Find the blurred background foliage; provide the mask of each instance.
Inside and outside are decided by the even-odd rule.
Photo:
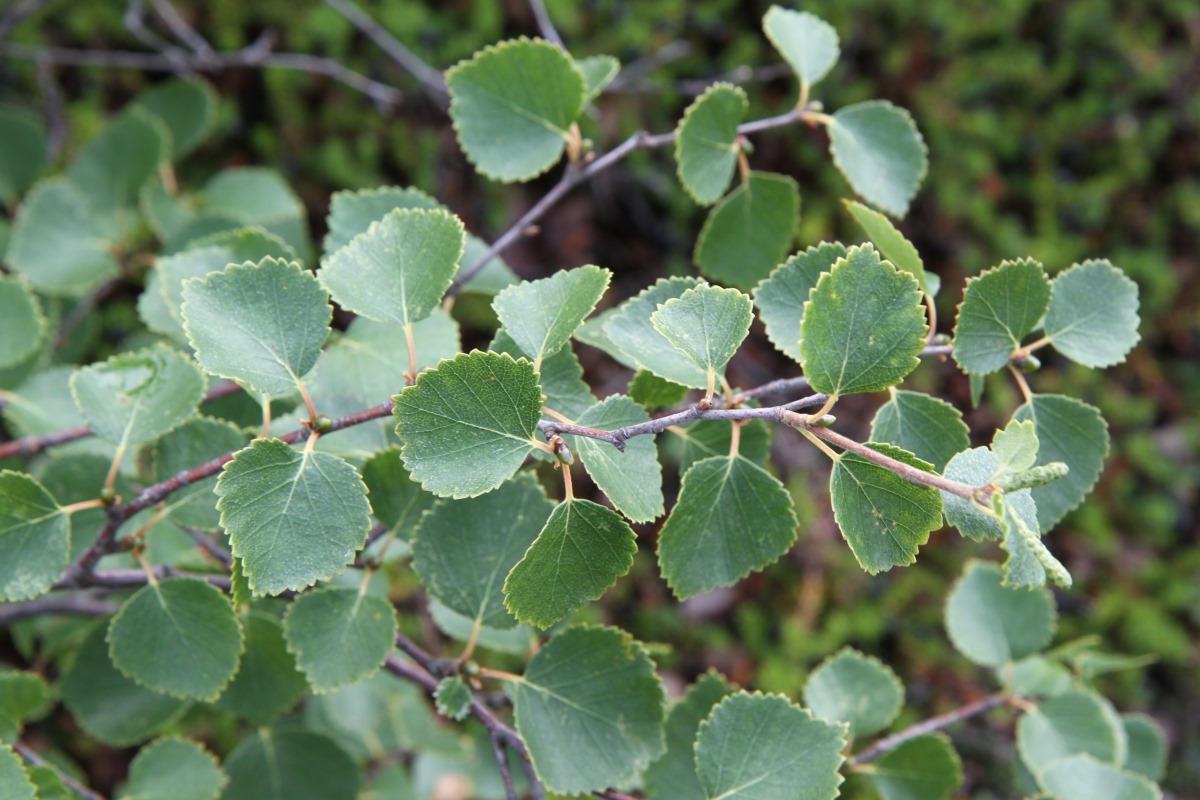
[[[902,228],[944,282],[939,315],[951,321],[964,279],[1006,259],[1033,255],[1054,272],[1084,258],[1108,257],[1138,282],[1142,298],[1142,342],[1122,367],[1096,372],[1050,357],[1031,381],[1036,391],[1070,393],[1100,407],[1111,427],[1115,450],[1093,496],[1052,533],[1051,545],[1077,577],[1074,590],[1059,593],[1059,642],[1096,634],[1105,650],[1155,656],[1146,669],[1116,672],[1098,680],[1120,709],[1145,709],[1165,725],[1173,747],[1167,787],[1178,797],[1200,797],[1200,519],[1200,257],[1200,7],[1193,0],[1105,1],[816,0],[800,5],[832,22],[842,37],[843,59],[816,94],[830,108],[878,96],[910,108],[930,147],[930,172]],[[801,541],[788,557],[740,585],[679,607],[659,579],[653,557],[655,526],[643,526],[635,572],[589,612],[649,642],[676,687],[713,665],[741,684],[798,697],[806,675],[823,658],[847,643],[886,659],[909,684],[906,723],[990,692],[989,681],[947,646],[940,613],[949,584],[980,545],[936,534],[917,566],[874,577],[862,573],[839,537],[826,500],[825,463],[795,436],[782,435],[774,443],[775,464],[797,497],[802,516]],[[270,29],[280,50],[327,55],[405,91],[402,102],[388,108],[325,78],[297,72],[246,69],[207,74],[221,96],[220,130],[182,166],[179,182],[196,186],[220,168],[248,163],[282,170],[307,205],[317,242],[332,191],[385,184],[414,185],[445,201],[478,234],[493,238],[553,184],[554,174],[527,185],[502,186],[477,177],[461,155],[442,108],[333,9],[313,0],[179,0],[175,7],[219,49],[239,49]],[[626,68],[590,113],[586,134],[602,152],[636,130],[669,131],[695,93],[720,76],[745,84],[752,102],[749,119],[784,112],[797,91],[759,29],[768,3],[725,0],[549,0],[549,11],[573,55],[615,54]],[[509,249],[505,259],[526,279],[585,262],[603,265],[618,275],[610,301],[634,293],[664,274],[691,272],[691,249],[705,214],[679,188],[669,152],[643,152],[576,191],[545,218],[539,234]],[[538,34],[529,6],[518,0],[372,1],[361,6],[426,62],[439,70],[504,37]],[[28,60],[1,58],[0,101],[52,117],[62,108],[68,154],[132,96],[165,76],[133,70],[51,66],[40,76]],[[829,163],[824,132],[797,127],[757,136],[751,165],[796,176],[804,194],[797,246],[859,235],[838,201],[851,191]],[[10,33],[12,43],[98,49],[141,49],[123,23],[123,3],[53,1]],[[974,797],[1005,796],[1009,780],[1011,741],[973,726],[954,731]],[[135,286],[106,300],[101,323],[87,326],[69,355],[88,362],[136,330]],[[760,336],[751,338],[732,368],[746,387],[799,371]],[[977,444],[986,443],[1020,401],[1003,374],[990,380],[983,405],[967,414]],[[909,381],[970,410],[967,382],[947,364],[926,364]],[[580,355],[599,394],[624,390],[629,374],[585,346]],[[879,398],[854,396],[838,406],[847,433],[862,437]],[[475,327],[467,346],[487,343],[487,309],[464,303],[457,313]],[[403,580],[394,586],[403,608],[420,604],[406,592]]]

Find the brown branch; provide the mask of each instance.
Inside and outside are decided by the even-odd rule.
[[[419,82],[427,95],[441,106],[446,106],[448,95],[442,73],[426,64],[351,0],[325,0],[326,4],[334,9],[370,39],[392,59]]]
[[[850,759],[851,764],[863,764],[876,759],[911,739],[938,731],[964,720],[977,716],[1005,705],[1011,701],[1011,697],[1004,693],[995,693],[963,706],[953,711],[916,723],[897,733],[880,739]]]
[[[6,626],[18,620],[43,615],[109,616],[119,610],[119,604],[108,602],[100,598],[98,592],[80,592],[68,594],[42,597],[24,602],[0,604],[0,626]]]

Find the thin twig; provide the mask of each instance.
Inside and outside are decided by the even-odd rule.
[[[440,105],[445,105],[448,97],[444,79],[441,73],[426,64],[376,21],[350,0],[325,0],[326,4],[333,8],[370,39],[394,61],[420,82],[427,95]]]
[[[72,583],[62,579],[54,585],[54,589],[66,589],[79,586],[117,590],[144,586],[150,579],[143,569],[121,569],[89,572]],[[227,574],[207,573],[195,573],[178,570],[168,565],[158,565],[152,569],[151,573],[156,580],[164,580],[170,578],[189,578],[201,580],[226,591],[230,588],[230,578]]]
[[[543,0],[529,0],[529,5],[534,15],[543,38],[565,51],[566,49],[564,42],[554,26]]]
[[[13,744],[13,749],[27,761],[35,766],[50,768],[55,772],[64,785],[87,800],[104,800],[103,796],[80,783],[51,763],[41,758],[37,753],[22,742],[16,740]]]
[[[6,39],[11,31],[18,25],[50,2],[50,0],[21,0],[15,2],[0,19],[0,41]]]
[[[115,289],[120,282],[114,279],[103,282],[77,303],[62,321],[56,333],[54,344],[55,349],[60,349],[65,346],[71,334],[87,315]]]
[[[500,737],[493,735],[488,735],[492,750],[505,790],[506,800],[518,800],[512,777],[504,744]]]
[[[173,5],[165,0],[150,0],[155,12],[177,39],[191,49],[196,56],[205,59],[215,56],[215,51],[209,42],[196,32],[194,28],[186,22]]]
[[[107,616],[116,613],[120,605],[103,600],[97,592],[78,592],[69,594],[46,596],[24,602],[0,604],[0,626],[6,626],[18,620],[38,616],[47,615]]]
[[[876,759],[911,739],[938,731],[964,720],[980,715],[1009,703],[1012,698],[1007,694],[1000,692],[985,697],[947,713],[916,723],[897,733],[883,738],[852,757],[851,764],[863,764]]]
[[[197,545],[216,560],[224,565],[229,566],[232,562],[232,555],[228,550],[217,543],[206,532],[185,526],[180,526]]]

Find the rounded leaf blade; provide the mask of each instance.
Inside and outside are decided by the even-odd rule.
[[[753,296],[768,337],[778,349],[798,362],[803,362],[800,340],[802,316],[811,291],[823,273],[828,272],[837,261],[846,255],[846,247],[840,243],[823,242],[790,257],[755,288]]]
[[[716,202],[726,190],[737,163],[737,127],[744,118],[748,107],[748,100],[744,89],[727,83],[717,83],[710,87],[686,109],[676,131],[675,156],[679,178],[685,189],[698,204],[707,205]]]
[[[1021,259],[1014,261],[1004,261],[998,266],[968,280],[954,330],[954,358],[961,368],[970,375],[981,375],[996,371],[1007,365],[1013,353],[1046,313],[1051,297],[1051,284],[1041,264],[1033,259]]]
[[[48,591],[67,566],[70,554],[71,525],[69,516],[38,481],[26,474],[3,469],[0,473],[0,601],[13,602],[38,596]]]
[[[1038,652],[1048,644],[1054,631],[1056,615],[1053,600],[1045,589],[1032,590],[1009,588],[1002,585],[1003,576],[1000,566],[976,561],[969,564],[947,599],[945,618],[947,631],[956,649],[970,660],[983,666],[998,667]]]
[[[607,270],[590,264],[572,269],[559,271],[547,278],[524,282],[507,288],[494,297],[493,307],[508,335],[533,362],[537,370],[545,358],[557,352],[565,345],[582,322],[592,312],[608,286],[612,274]]]
[[[800,196],[798,184],[790,176],[751,171],[747,179],[721,200],[710,212],[698,238],[693,260],[703,275],[713,280],[747,290],[752,288],[783,260],[791,247],[800,213]]]
[[[217,797],[227,780],[214,756],[194,741],[177,738],[168,738],[158,740],[142,749],[130,764],[128,780],[121,796],[125,800],[212,800]]]
[[[374,674],[395,646],[396,622],[394,610],[386,600],[359,590],[328,588],[304,593],[290,605],[284,620],[284,630],[289,650],[295,655],[298,667],[304,672],[315,691],[324,692],[359,682]]]
[[[768,39],[790,65],[803,84],[810,86],[821,80],[837,62],[840,54],[839,38],[836,31],[831,25],[810,12],[790,10],[773,4],[763,18],[763,29]]]
[[[725,367],[747,335],[752,317],[752,303],[749,297],[736,289],[704,286],[688,290],[679,297],[669,300],[658,308],[651,317],[652,326],[673,346],[682,352],[709,376],[711,387],[713,376],[723,376]]]
[[[1052,292],[1043,327],[1054,348],[1072,360],[1089,367],[1106,367],[1121,363],[1139,339],[1138,286],[1119,269],[1106,260],[1090,260],[1075,265],[1057,275],[1052,284]]]
[[[832,723],[843,722],[849,725],[848,736],[853,737],[866,736],[886,729],[900,712],[904,699],[903,685],[893,671],[881,661],[850,648],[845,648],[827,659],[810,674],[804,687],[804,701],[815,717]]]
[[[908,111],[883,100],[872,100],[844,107],[835,112],[829,125],[830,151],[836,165],[859,195],[869,202],[896,217],[904,216],[926,173],[928,164],[927,148],[922,136]]]

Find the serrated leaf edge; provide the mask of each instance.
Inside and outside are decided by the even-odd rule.
[[[296,658],[296,670],[302,674],[313,694],[325,694],[369,680],[377,674],[384,665],[386,657],[370,671],[353,681],[331,685],[317,685],[310,674],[301,663],[302,654],[294,647],[287,623],[296,604],[292,601],[288,606],[280,622],[287,652]],[[342,593],[359,593],[360,590],[338,586],[326,586],[305,593],[301,596],[314,596],[319,594]],[[398,630],[399,622],[395,607],[389,602],[383,601],[390,611],[394,630]],[[345,572],[344,568],[339,575]]]
[[[903,218],[907,213],[928,172],[929,154],[928,146],[913,117],[907,109],[882,99],[874,99],[842,107],[834,115],[848,109],[866,106],[883,106],[897,111],[904,119],[919,145],[923,156],[919,173],[902,209],[888,208],[873,201],[871,203],[896,218]],[[838,157],[833,146],[833,141],[831,136],[829,150],[836,167],[853,189],[857,195],[866,199],[849,178],[845,166]]]
[[[692,115],[711,95],[731,89],[742,101],[742,111],[739,119],[743,119],[750,105],[745,90],[731,82],[718,82],[711,85],[686,108],[677,126],[674,146],[673,150],[677,176],[686,193],[699,205],[704,206],[712,205],[721,199],[721,192],[713,199],[701,198],[694,192],[692,187],[684,177],[682,167],[681,149],[686,127]],[[730,145],[732,152],[736,152],[737,133],[735,124],[734,138]]]
[[[889,716],[887,722],[877,729],[864,733],[858,732],[858,737],[871,736],[890,727],[895,721],[904,707],[906,698],[905,686],[893,669],[879,658],[861,651],[849,645],[845,645],[835,653],[821,661],[811,672],[805,682],[805,693],[809,682],[822,668],[844,659],[851,659],[868,663],[880,669],[888,681],[897,691],[900,701],[896,708]]]
[[[1130,278],[1126,272],[1115,265],[1109,259],[1088,259],[1073,264],[1066,269],[1059,272],[1051,282],[1051,297],[1047,307],[1047,313],[1053,301],[1053,290],[1057,280],[1061,277],[1077,270],[1083,270],[1096,265],[1104,267],[1116,275],[1118,280],[1132,287],[1135,300],[1138,304],[1134,311],[1134,316],[1140,326],[1141,321],[1140,306],[1140,288],[1137,283]],[[1063,354],[1066,358],[1091,368],[1108,368],[1124,362],[1129,353],[1141,340],[1141,333],[1135,324],[1133,340],[1121,355],[1118,360],[1107,363],[1090,364],[1076,360],[1070,356]],[[1047,334],[1053,347],[1054,338]],[[1040,324],[1035,330],[1043,328],[1044,324]]]
[[[219,797],[228,784],[229,778],[216,756],[204,746],[203,742],[177,734],[170,734],[154,738],[154,740],[140,747],[130,764],[131,770],[134,762],[144,753],[165,742],[174,741],[194,746],[204,756],[209,760],[220,777],[220,782],[215,793],[209,796],[208,800]]]
[[[976,569],[981,568],[998,573],[1001,580],[1001,587],[1015,592],[1017,588],[1004,585],[1005,571],[999,563],[971,557],[966,563],[962,572],[951,585],[942,602],[943,622],[947,635],[958,654],[973,664],[996,670],[996,667],[975,661],[973,657],[967,655],[962,642],[954,633],[948,623],[950,603],[952,598],[966,579],[969,573]],[[1057,632],[1058,614],[1053,595],[1046,585],[1036,587],[1028,587],[1028,592],[1041,592],[1047,597],[1050,609],[1050,630],[1045,643],[1038,652],[1044,650],[1053,639]],[[1011,651],[1005,664],[1012,664],[1021,659],[1013,659]],[[1036,652],[1020,658],[1038,654]]]
[[[1015,259],[1006,259],[996,266],[986,269],[975,276],[967,278],[964,287],[963,298],[955,307],[955,323],[951,340],[953,344],[957,345],[956,340],[962,308],[966,301],[971,288],[976,282],[988,276],[1001,271],[1008,266],[1031,263],[1039,267],[1046,285],[1052,292],[1052,283],[1041,262],[1031,257],[1023,257]],[[956,345],[952,351],[955,362],[964,373],[970,376],[986,376],[1002,369],[1003,367],[987,372],[968,372],[958,359],[958,350]],[[1046,306],[1048,310],[1052,294],[1048,296]],[[1020,340],[1014,344],[1014,350],[1020,347]],[[1038,329],[1040,324],[1034,326],[1033,331]],[[1041,314],[1044,318],[1045,309]]]

